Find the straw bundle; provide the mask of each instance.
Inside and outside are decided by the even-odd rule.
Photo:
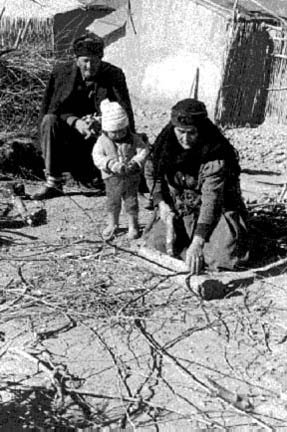
[[[38,116],[44,91],[48,78],[56,60],[51,50],[47,51],[43,41],[42,45],[38,44],[37,48],[31,45],[27,45],[20,51],[11,52],[5,56],[0,57],[0,71],[1,75],[0,90],[0,132],[24,133],[28,131],[30,135],[36,131],[38,124]],[[68,57],[63,57],[61,61],[66,61]],[[57,59],[57,63],[61,60]]]
[[[54,62],[53,58],[45,57],[39,52],[26,49],[19,53],[10,53],[8,57],[4,60],[0,60],[1,75],[2,77],[0,85],[0,106],[1,110],[0,119],[0,130],[8,132],[18,130],[18,131],[29,128],[35,129],[37,125],[37,121],[42,95],[48,75]]]

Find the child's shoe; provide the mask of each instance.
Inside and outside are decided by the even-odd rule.
[[[113,226],[108,225],[103,231],[102,234],[103,239],[106,241],[112,240],[113,238],[116,234],[118,227],[117,225],[113,225]]]
[[[108,213],[107,216],[108,224],[104,230],[103,229],[102,235],[103,239],[107,241],[112,239],[115,235],[118,228],[118,226],[119,214],[116,212],[112,213]]]
[[[133,215],[128,215],[128,239],[131,240],[138,239],[140,236],[138,224],[138,220],[137,216]]]

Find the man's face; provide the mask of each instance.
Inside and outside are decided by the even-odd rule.
[[[190,126],[188,127],[174,127],[174,131],[178,141],[181,146],[186,150],[192,149],[198,141],[199,137],[198,129],[194,126]]]
[[[77,57],[76,62],[81,72],[83,79],[87,80],[92,78],[92,77],[96,76],[99,70],[101,62],[101,58],[97,56],[92,55],[90,56],[81,56]]]

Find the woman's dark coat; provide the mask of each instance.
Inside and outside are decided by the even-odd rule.
[[[178,225],[177,237],[178,250],[188,247],[194,235],[199,236],[205,240],[205,247],[204,254],[206,262],[210,263],[215,267],[223,267],[232,268],[248,256],[247,233],[245,223],[246,210],[241,195],[239,180],[240,169],[236,150],[209,119],[205,119],[199,129],[199,143],[191,150],[184,150],[178,142],[171,123],[166,126],[156,139],[150,159],[146,162],[145,173],[147,183],[152,195],[155,208],[154,222],[147,228],[148,243],[162,251],[162,230],[157,209],[159,202],[163,201],[169,204],[175,215],[174,223]]]

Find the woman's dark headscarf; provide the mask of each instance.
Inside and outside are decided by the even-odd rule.
[[[234,174],[239,174],[239,167],[237,154],[235,150],[215,125],[209,119],[204,102],[189,98],[180,101],[172,107],[171,114],[171,119],[158,136],[154,145],[154,170],[156,178],[163,175],[169,171],[174,169],[176,165],[186,173],[195,175],[201,164],[214,160],[226,160]],[[179,143],[174,132],[174,127],[184,128],[190,126],[194,126],[198,129],[199,139],[194,149],[187,150],[183,149]]]

